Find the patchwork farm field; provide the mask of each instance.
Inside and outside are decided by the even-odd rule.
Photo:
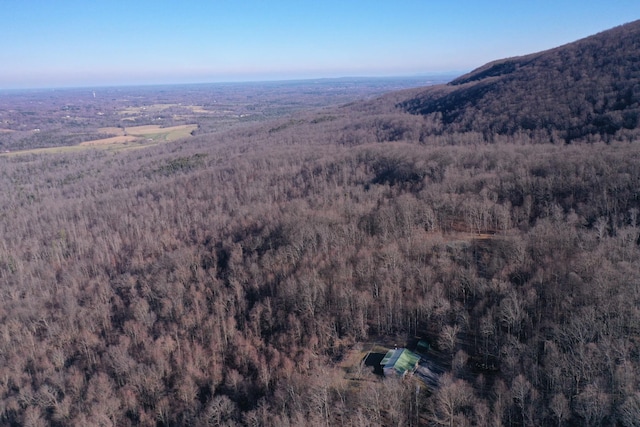
[[[73,152],[88,149],[104,149],[110,151],[119,151],[124,150],[137,149],[174,141],[188,137],[198,128],[198,124],[189,124],[169,127],[164,128],[158,125],[151,125],[137,126],[125,128],[111,127],[100,128],[98,131],[107,135],[116,135],[98,139],[82,142],[76,145],[40,148],[29,149],[2,153],[2,155],[16,155],[42,153],[58,153]]]

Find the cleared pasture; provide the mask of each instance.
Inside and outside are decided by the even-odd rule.
[[[193,130],[197,129],[198,125],[194,124],[189,124],[185,125],[180,125],[169,127],[162,127],[159,125],[147,125],[124,127],[109,127],[99,128],[98,131],[105,134],[120,136],[130,136],[141,137],[160,136],[164,138],[164,140],[175,140],[180,138],[189,136]]]

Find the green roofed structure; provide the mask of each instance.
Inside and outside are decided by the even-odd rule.
[[[417,342],[416,352],[420,354],[427,354],[430,348],[430,347],[429,343],[425,340],[421,340]]]
[[[407,372],[412,373],[416,368],[420,359],[420,356],[404,348],[400,348],[393,350],[389,350],[380,363],[382,367],[385,376],[390,376],[394,375],[403,376],[407,374]]]

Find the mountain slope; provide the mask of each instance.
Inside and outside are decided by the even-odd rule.
[[[636,21],[545,52],[491,62],[444,85],[429,88],[400,103],[400,108],[415,114],[439,116],[447,131],[481,132],[488,136],[494,134],[513,135],[523,131],[541,137],[559,137],[568,142],[577,139],[608,139],[615,135],[619,137],[630,137],[638,133],[640,106],[640,21]]]

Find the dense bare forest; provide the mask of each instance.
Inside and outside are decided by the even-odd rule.
[[[436,132],[445,125],[437,117],[410,114],[399,108],[406,91],[377,100],[324,109],[135,151],[110,152],[89,150],[67,154],[29,154],[0,157],[0,395],[2,424],[15,426],[124,425],[368,426],[373,425],[445,426],[638,425],[640,414],[640,150],[636,140],[566,144],[520,135],[497,136],[489,144],[482,132]],[[352,354],[360,355],[373,342],[405,343],[418,338],[426,340],[445,369],[436,388],[420,386],[418,379],[380,378],[364,363],[346,363]]]

